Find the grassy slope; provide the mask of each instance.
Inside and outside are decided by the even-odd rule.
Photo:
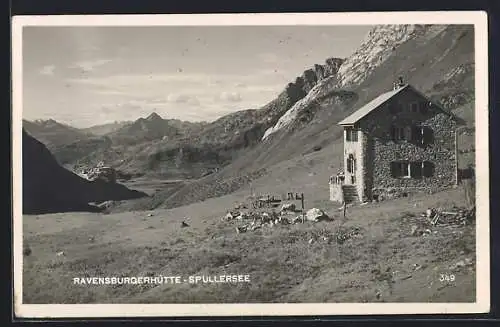
[[[311,223],[275,227],[239,234],[235,232],[236,222],[221,222],[220,217],[225,213],[224,209],[243,199],[245,194],[235,194],[169,210],[156,210],[151,218],[146,211],[106,215],[94,214],[60,214],[24,217],[24,240],[32,248],[32,254],[24,259],[23,303],[154,303],[277,302],[459,302],[474,301],[475,288],[474,267],[464,267],[452,272],[448,266],[466,258],[475,259],[474,226],[452,228],[445,226],[431,228],[435,233],[425,237],[410,236],[411,225],[423,219],[418,216],[429,207],[446,206],[462,203],[462,190],[457,189],[430,196],[426,195],[387,201],[379,205],[371,204],[348,209],[348,220],[343,221],[337,208],[320,194],[309,196],[306,207],[318,206],[323,208],[335,219],[329,222]],[[143,276],[148,275],[178,275],[235,273],[251,275],[252,283],[233,285],[174,285],[80,286],[72,284],[72,278],[90,276]],[[359,227],[363,234],[340,245],[331,236],[341,227]],[[440,273],[455,273],[455,283],[441,283],[438,278]],[[184,219],[191,227],[181,229],[180,224]],[[57,251],[64,251],[66,256],[56,256]],[[414,264],[422,266],[421,270],[415,271]],[[323,236],[330,236],[330,241],[323,240]]]

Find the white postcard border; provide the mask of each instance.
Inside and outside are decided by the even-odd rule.
[[[275,14],[208,14],[170,15],[70,15],[48,16],[15,16],[12,20],[12,88],[13,106],[12,111],[13,149],[13,206],[14,302],[15,316],[27,318],[66,318],[121,317],[239,316],[336,315],[464,313],[481,313],[488,312],[490,308],[489,180],[488,99],[488,44],[487,13],[482,11],[443,11],[439,12],[387,12],[355,13],[297,13]],[[476,186],[477,217],[476,222],[476,303],[344,303],[214,304],[22,304],[22,152],[21,148],[22,132],[22,108],[23,104],[22,87],[22,29],[26,26],[154,26],[167,25],[174,26],[217,25],[222,26],[241,25],[376,25],[381,23],[386,24],[473,24],[475,33],[475,58]]]

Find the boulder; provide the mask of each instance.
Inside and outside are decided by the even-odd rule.
[[[297,206],[293,203],[285,203],[287,204],[283,204],[281,208],[281,211],[295,211],[296,207]]]
[[[261,214],[261,218],[262,222],[267,222],[271,220],[269,219],[271,219],[269,214],[265,212]]]
[[[114,203],[114,202],[110,200],[111,201],[105,201],[101,203],[97,204],[97,207],[100,209],[108,209],[112,207]]]
[[[236,218],[238,220],[248,219],[248,214],[244,212],[240,213]]]
[[[311,208],[313,209],[309,209],[306,214],[306,220],[309,221],[315,221],[313,222],[319,221],[323,219],[327,219],[328,217],[323,211],[317,208]]]
[[[233,215],[229,212],[225,215],[224,220],[229,221],[233,219]]]

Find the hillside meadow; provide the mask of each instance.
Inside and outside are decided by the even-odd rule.
[[[462,206],[464,202],[464,190],[460,187],[432,195],[418,195],[348,208],[345,220],[337,205],[319,196],[310,196],[307,206],[322,208],[332,220],[273,226],[242,233],[235,232],[240,221],[221,221],[227,210],[247,198],[243,192],[177,208],[107,214],[93,213],[65,213],[45,215],[25,215],[23,219],[24,245],[32,250],[23,260],[23,303],[215,303],[326,302],[475,302],[475,224],[462,226],[445,224],[429,227],[429,235],[412,235],[412,225],[423,225],[425,218],[420,216],[428,208]],[[222,275],[220,274],[249,274],[250,283],[218,284],[75,285],[72,278],[94,277]],[[334,236],[346,230],[358,230],[357,234],[341,242]],[[189,226],[181,227],[184,220]]]

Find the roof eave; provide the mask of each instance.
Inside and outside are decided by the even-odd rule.
[[[343,126],[352,126],[356,124],[356,122],[339,122],[338,125]]]

